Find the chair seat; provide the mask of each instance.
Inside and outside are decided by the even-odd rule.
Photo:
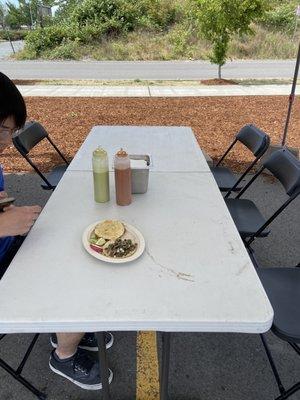
[[[272,330],[277,336],[284,340],[296,343],[300,343],[300,268],[293,267],[295,268],[261,268],[257,270],[259,276],[271,303],[274,310],[274,318]]]
[[[228,168],[222,167],[210,167],[211,170],[219,188],[222,191],[228,191],[234,186],[237,181],[237,179],[234,175]],[[240,191],[243,187],[239,185],[233,190],[236,192]]]
[[[60,165],[54,168],[47,174],[46,173],[46,177],[50,184],[55,188],[59,182],[62,177],[68,166],[69,165],[63,164],[65,165]],[[51,189],[51,188],[50,188],[45,183],[40,186],[44,189],[49,190]]]
[[[250,236],[256,233],[262,226],[266,221],[256,206],[253,202],[247,199],[224,199],[232,217],[239,232],[242,238],[245,239]],[[258,237],[265,237],[269,234],[269,230],[264,230]]]

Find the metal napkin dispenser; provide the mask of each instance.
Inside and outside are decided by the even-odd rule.
[[[146,193],[148,188],[149,176],[149,170],[151,163],[151,159],[149,155],[129,155],[131,167],[132,194],[139,194]]]

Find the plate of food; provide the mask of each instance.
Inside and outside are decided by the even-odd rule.
[[[140,231],[131,225],[119,220],[105,220],[96,222],[88,226],[83,233],[82,240],[84,246],[87,252],[96,258],[105,262],[118,263],[124,263],[132,261],[141,256],[145,248],[145,241]]]

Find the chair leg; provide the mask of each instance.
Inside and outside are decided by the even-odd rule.
[[[298,383],[291,387],[290,389],[286,390],[284,394],[282,394],[274,400],[284,400],[288,399],[288,398],[299,390],[300,390],[300,382],[298,382]]]
[[[36,334],[30,344],[18,368],[15,370],[8,364],[2,359],[0,357],[0,366],[14,378],[30,391],[41,400],[45,400],[46,398],[46,394],[42,392],[41,392],[23,377],[22,378],[21,373],[34,346],[40,334]],[[1,339],[2,338],[6,335],[1,335]]]
[[[103,399],[106,400],[110,400],[111,398],[110,394],[109,381],[109,370],[108,366],[106,349],[105,340],[105,333],[103,332],[97,332],[97,337],[99,345],[98,358],[99,356],[99,362],[101,373],[102,387]]]
[[[260,336],[265,350],[270,364],[275,378],[279,389],[280,393],[283,394],[286,392],[284,387],[279,376],[279,374],[272,356],[270,351],[263,334],[260,335]]]
[[[167,400],[169,399],[168,390],[169,376],[170,354],[170,349],[171,333],[169,332],[163,332],[162,335],[162,362],[160,374],[160,400]]]
[[[274,400],[285,400],[287,399],[296,392],[300,390],[300,382],[297,383],[287,390],[284,387],[279,376],[279,374],[272,356],[269,348],[263,335],[261,334],[260,336],[264,347],[268,358],[275,378],[280,392],[280,396],[279,396]],[[299,355],[300,353],[299,347],[295,344],[293,343],[289,343]]]
[[[16,371],[17,374],[20,375],[26,363],[28,358],[30,355],[31,351],[32,351],[35,344],[39,336],[39,334],[36,334],[30,344],[21,362]]]

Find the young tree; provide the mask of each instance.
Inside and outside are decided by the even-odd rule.
[[[18,6],[10,2],[7,2],[8,13],[7,14],[7,21],[8,25],[12,28],[20,28],[23,24],[31,27],[37,23],[38,19],[38,5],[46,5],[51,6],[54,4],[54,0],[46,0],[42,1],[36,0],[18,0]]]
[[[210,61],[218,65],[218,76],[221,80],[221,67],[226,63],[228,47],[231,37],[235,34],[248,34],[252,33],[250,24],[262,16],[266,9],[266,0],[192,0],[194,7],[195,15],[199,24],[200,30],[204,37],[211,42],[213,46],[213,50],[210,56]]]

